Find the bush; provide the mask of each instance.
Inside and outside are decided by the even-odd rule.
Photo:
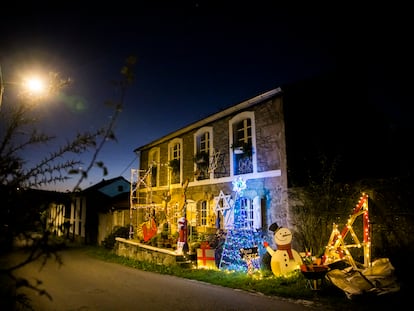
[[[129,227],[115,227],[113,230],[113,232],[105,238],[103,242],[103,246],[108,249],[113,249],[115,245],[115,239],[116,237],[127,238],[129,237]]]

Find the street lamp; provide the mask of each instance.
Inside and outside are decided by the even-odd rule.
[[[36,76],[32,75],[27,78],[23,78],[22,82],[4,82],[1,67],[0,65],[0,111],[2,104],[3,97],[5,90],[5,84],[17,85],[21,87],[21,95],[23,95],[27,98],[39,98],[40,96],[47,95],[56,91],[63,87],[71,82],[71,79],[64,80],[60,79],[59,74],[51,72],[47,80],[40,78],[40,76]]]
[[[43,93],[45,90],[45,86],[44,81],[40,79],[37,77],[30,77],[30,78],[23,81],[23,85],[30,93],[37,94]]]
[[[28,78],[24,78],[22,82],[5,82],[3,79],[2,70],[0,65],[0,111],[2,106],[2,102],[5,90],[5,85],[6,83],[10,85],[16,85],[20,86],[22,91],[25,96],[39,96],[45,93],[46,91],[46,86],[43,80],[38,77],[32,76]]]

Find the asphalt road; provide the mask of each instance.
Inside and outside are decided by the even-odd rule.
[[[52,300],[35,294],[31,291],[26,291],[32,301],[33,310],[125,310],[149,310],[153,311],[164,310],[192,310],[231,311],[277,310],[284,311],[313,310],[313,306],[305,301],[290,301],[222,287],[191,280],[139,270],[112,263],[101,261],[90,257],[81,249],[70,249],[60,252],[64,264],[60,266],[53,260],[49,260],[45,267],[40,270],[40,261],[23,267],[18,273],[32,281],[42,280],[42,287],[51,295]]]

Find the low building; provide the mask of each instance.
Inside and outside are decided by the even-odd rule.
[[[70,239],[87,244],[101,244],[105,237],[109,235],[116,226],[122,226],[129,223],[129,216],[126,221],[124,216],[129,214],[130,183],[124,177],[120,176],[112,179],[102,181],[80,192],[73,193],[72,202],[70,209],[70,213],[66,214]]]

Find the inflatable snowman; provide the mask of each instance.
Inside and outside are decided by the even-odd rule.
[[[275,251],[271,248],[267,242],[264,242],[264,246],[269,254],[271,255],[271,270],[275,276],[282,276],[287,274],[292,271],[300,269],[300,265],[302,264],[302,259],[298,252],[291,248],[292,234],[288,228],[280,227],[275,223],[269,227],[269,230],[274,231],[274,240],[277,246],[277,250]]]

